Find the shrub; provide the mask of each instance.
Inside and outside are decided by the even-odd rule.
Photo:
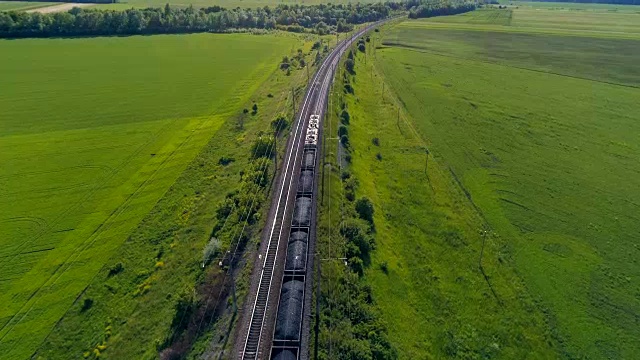
[[[207,243],[203,250],[203,263],[202,265],[203,267],[210,263],[211,260],[217,255],[220,250],[221,246],[221,241],[215,237],[211,237],[210,241]]]
[[[376,159],[380,161],[382,160],[382,155],[379,153],[376,154]]]
[[[351,84],[345,84],[344,87],[344,92],[348,94],[354,94],[354,89]]]
[[[379,138],[376,137],[372,139],[372,143],[376,146],[379,146]]]
[[[380,263],[380,268],[383,273],[388,274],[388,264],[385,260],[384,262]]]
[[[271,123],[271,127],[276,135],[280,135],[280,133],[284,130],[289,127],[289,123],[287,119],[283,116],[281,115],[274,119]]]
[[[347,219],[341,224],[340,231],[341,235],[343,236],[350,242],[357,246],[361,257],[366,258],[371,250],[371,241],[370,237],[367,232],[367,224],[358,219]]]
[[[349,140],[347,135],[344,135],[340,137],[340,142],[346,147],[350,146],[349,145]]]
[[[361,219],[366,220],[371,224],[373,224],[373,218],[374,210],[373,203],[366,197],[362,197],[356,201],[355,209]]]
[[[273,136],[267,135],[262,135],[255,141],[252,147],[252,153],[254,158],[265,157],[270,158],[273,154],[272,150],[274,145],[275,140]]]
[[[235,159],[231,157],[228,157],[224,156],[219,159],[218,164],[225,166],[235,161]]]
[[[351,58],[347,59],[345,62],[345,67],[347,71],[351,74],[353,74],[355,73],[354,68],[355,68],[355,64],[352,55],[354,53],[350,52]]]
[[[338,129],[338,134],[339,136],[348,135],[348,130],[346,126],[341,124]]]
[[[350,116],[349,112],[345,109],[343,109],[340,114],[340,119],[342,124],[347,125],[349,124],[350,120]]]
[[[93,299],[89,298],[85,298],[84,300],[80,311],[83,312],[84,312],[90,309],[92,306],[94,302]]]
[[[254,103],[252,107],[252,113],[253,115],[257,114],[258,110],[258,105]]]
[[[358,46],[358,50],[364,53],[366,49],[366,48],[365,44],[361,43]]]
[[[116,264],[109,268],[108,276],[110,277],[118,274],[124,270],[123,264],[119,262],[119,263]]]

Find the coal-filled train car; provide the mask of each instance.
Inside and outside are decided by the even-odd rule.
[[[312,197],[307,195],[308,196],[298,196],[295,200],[292,222],[292,227],[310,227],[312,208]]]
[[[293,274],[299,273],[304,274],[306,271],[307,249],[308,243],[308,234],[306,231],[298,230],[292,230],[288,241],[287,250],[287,254],[285,262],[285,272]]]

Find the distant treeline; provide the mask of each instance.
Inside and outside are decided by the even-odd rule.
[[[592,3],[604,4],[627,5],[640,5],[640,0],[527,0],[527,1],[550,2],[555,2],[578,3]]]
[[[460,1],[445,1],[429,1],[423,2],[415,1],[410,7],[409,18],[425,18],[430,17],[452,15],[459,14],[475,10],[476,6],[476,2]]]
[[[274,8],[267,7],[254,9],[225,9],[218,6],[203,9],[187,8],[172,8],[168,4],[163,8],[131,9],[121,11],[74,8],[67,12],[47,14],[18,12],[0,12],[0,37],[37,37],[115,35],[173,33],[202,32],[223,32],[235,29],[281,29],[296,32],[312,31],[323,34],[335,31],[342,32],[351,31],[352,25],[380,20],[388,16],[395,5],[383,4],[323,5],[312,6],[290,5],[280,5]]]
[[[380,20],[387,17],[393,12],[408,11],[411,18],[415,18],[457,14],[475,9],[475,4],[464,1],[438,1],[410,0],[402,3],[392,2],[372,4],[334,4],[306,6],[300,5],[279,5],[273,8],[268,7],[252,9],[227,9],[217,6],[201,9],[189,8],[173,8],[168,4],[163,8],[131,9],[122,11],[74,8],[66,12],[45,14],[20,12],[0,12],[0,37],[9,38],[34,37],[89,36],[211,32],[220,32],[261,29],[266,30],[277,29],[294,32],[314,32],[320,34],[351,31],[353,25]]]

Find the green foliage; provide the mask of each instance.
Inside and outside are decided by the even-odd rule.
[[[338,136],[344,136],[342,135],[348,136],[348,131],[347,127],[343,124],[341,124],[338,129]]]
[[[203,267],[209,264],[214,257],[218,255],[221,249],[222,244],[220,240],[212,236],[210,240],[207,244],[203,250],[203,262],[202,260]]]
[[[82,306],[80,311],[83,312],[87,311],[88,310],[93,306],[94,300],[90,298],[84,298],[83,301]]]
[[[371,267],[364,270],[400,358],[485,358],[508,359],[532,356],[542,358],[632,358],[638,351],[638,331],[632,326],[633,316],[615,309],[639,309],[630,294],[637,286],[638,267],[627,255],[634,250],[630,234],[638,232],[638,222],[622,216],[633,211],[626,201],[640,202],[634,191],[640,184],[631,174],[639,168],[628,161],[640,155],[629,134],[639,132],[633,114],[638,114],[638,72],[633,69],[633,58],[637,58],[638,26],[625,22],[628,15],[591,11],[538,11],[521,7],[513,10],[512,28],[501,26],[506,19],[481,10],[458,16],[404,22],[386,31],[375,61],[356,60],[356,70],[368,74],[356,80],[358,98],[347,97],[349,111],[358,121],[349,126],[351,146],[358,151],[349,169],[360,181],[358,196],[367,195],[375,205],[377,249],[371,253]],[[477,268],[483,240],[479,230],[489,227],[482,263],[486,278]],[[382,104],[379,89],[383,80],[390,94]],[[374,160],[376,152],[382,152],[392,167]],[[378,148],[370,147],[372,137],[385,134]],[[425,175],[425,147],[433,149]],[[402,110],[402,122],[397,122],[397,108]],[[609,189],[605,198],[600,186]],[[387,272],[377,271],[385,263]],[[608,31],[614,27],[626,33]]]
[[[347,109],[345,107],[340,113],[340,119],[342,124],[344,125],[348,125],[350,121],[350,115]]]
[[[368,197],[362,197],[356,201],[355,205],[355,209],[361,219],[367,220],[370,224],[373,224],[373,220],[374,208],[373,204]]]
[[[218,163],[223,166],[226,166],[235,161],[235,159],[231,157],[222,156],[219,160]]]
[[[285,116],[281,115],[278,116],[278,117],[271,122],[271,127],[274,132],[275,135],[278,136],[285,130],[290,126],[289,122]]]
[[[264,157],[271,158],[274,154],[274,150],[273,152],[275,142],[275,138],[271,135],[262,135],[253,143],[252,148],[253,157],[256,158]]]
[[[172,7],[167,3],[163,9],[159,7],[131,8],[122,11],[75,8],[68,12],[53,13],[20,13],[16,12],[0,13],[0,37],[36,37],[141,34],[200,32],[224,32],[234,29],[252,29],[269,30],[276,29],[299,33],[307,31],[315,31],[320,34],[326,34],[334,30],[338,32],[347,32],[353,30],[353,25],[383,19],[391,13],[391,7],[382,3],[350,5],[345,7],[330,4],[303,6],[299,5],[270,7],[243,8],[237,7],[226,9],[219,7],[210,7],[199,9],[192,7]],[[326,26],[325,19],[337,20],[336,26]],[[92,0],[92,2],[110,2],[107,0]]]
[[[345,62],[345,67],[350,74],[354,74],[354,64],[355,66],[354,60],[351,59],[347,59]]]
[[[343,146],[348,147],[349,145],[349,139],[347,135],[344,135],[340,136],[340,141]]]
[[[117,263],[109,268],[108,275],[110,277],[118,274],[124,270],[124,267],[122,263],[120,262]]]
[[[257,130],[270,126],[265,114],[247,122],[243,141],[229,124],[273,72],[280,55],[290,49],[294,41],[289,37],[202,34],[174,36],[1,41],[0,46],[0,109],[0,147],[3,166],[0,170],[4,195],[0,197],[0,246],[5,256],[2,273],[11,267],[14,278],[4,281],[0,293],[0,323],[6,328],[0,348],[3,357],[20,359],[29,357],[58,358],[81,358],[84,352],[92,350],[109,317],[115,319],[109,346],[100,356],[115,358],[141,358],[157,356],[155,339],[165,339],[173,314],[175,297],[167,298],[186,284],[195,284],[201,266],[202,250],[216,221],[212,216],[228,191],[238,186],[238,172],[246,165]],[[274,93],[288,90],[280,73],[280,82],[270,82]],[[90,310],[79,312],[84,297],[95,300]],[[273,114],[276,101],[261,105],[261,113]],[[223,168],[217,162],[223,156],[239,159]],[[8,215],[41,220],[5,222]],[[149,66],[149,51],[153,52],[155,66]],[[29,252],[29,267],[24,262],[23,251]],[[115,274],[111,272],[120,262],[123,270]],[[58,280],[54,283],[44,281],[52,276]],[[229,48],[222,57],[219,48]],[[161,252],[162,265],[156,265]]]

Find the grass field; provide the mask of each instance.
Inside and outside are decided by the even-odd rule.
[[[199,35],[110,38],[2,41],[0,45],[3,54],[0,75],[4,83],[0,90],[0,149],[2,196],[0,202],[0,275],[0,349],[3,359],[22,359],[30,356],[102,267],[121,246],[129,234],[162,196],[199,151],[227,120],[240,111],[263,81],[275,70],[278,60],[296,44],[295,38],[287,36],[215,35]]]
[[[640,316],[640,249],[636,240],[640,227],[640,175],[638,135],[640,128],[639,40],[633,40],[639,22],[625,18],[640,15],[618,14],[620,22],[629,22],[629,32],[609,31],[595,23],[595,32],[576,31],[582,12],[576,11],[567,22],[557,22],[553,13],[515,24],[526,9],[513,9],[511,14],[480,11],[454,17],[404,22],[384,32],[384,46],[377,51],[375,66],[358,61],[350,136],[354,149],[352,170],[360,180],[359,195],[368,195],[374,202],[378,245],[367,275],[400,358],[484,357],[515,358],[634,358],[640,350],[638,323]],[[488,283],[477,269],[484,227],[489,229],[483,261]],[[431,149],[428,178],[424,175],[424,145]],[[382,102],[382,80],[392,89]],[[378,266],[387,261],[388,275]],[[372,145],[373,137],[379,137],[380,147]],[[604,15],[603,23],[613,21]]]
[[[7,11],[11,10],[16,11],[21,11],[53,5],[56,3],[41,2],[37,2],[15,1],[0,1],[0,11]]]

